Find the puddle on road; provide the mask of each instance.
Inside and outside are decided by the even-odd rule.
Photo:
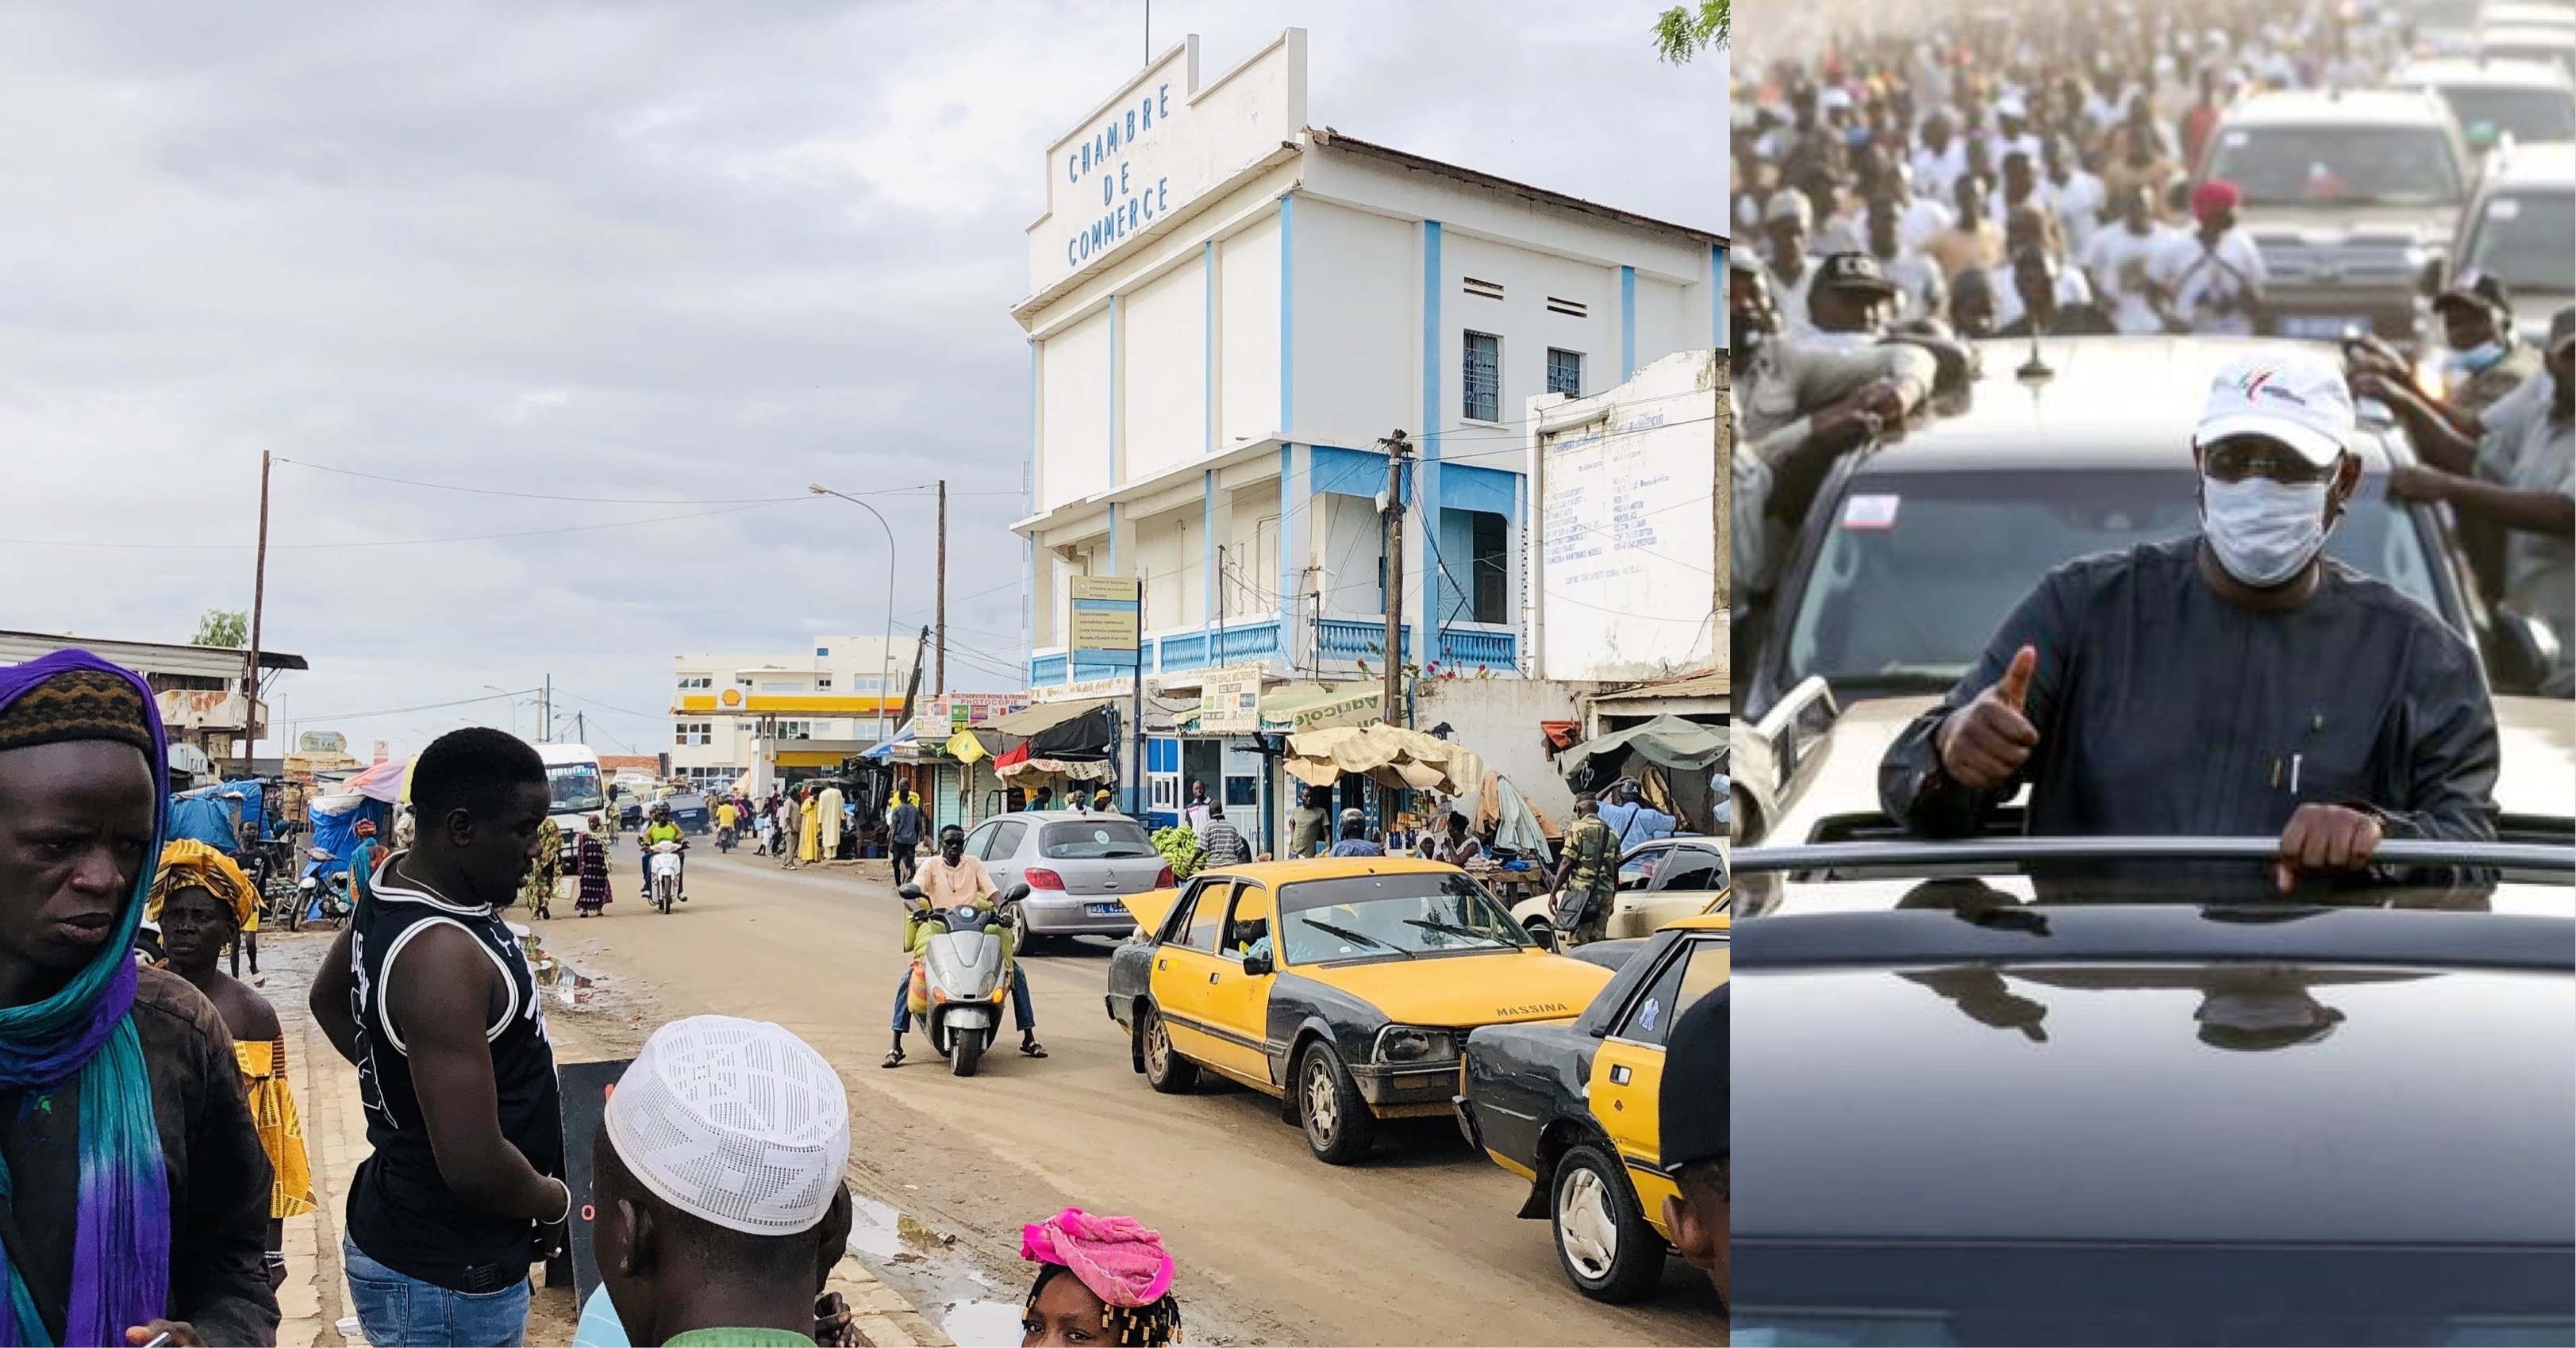
[[[1021,1303],[969,1264],[968,1260],[926,1224],[881,1201],[853,1195],[853,1224],[847,1248],[874,1267],[879,1276],[908,1294],[958,1348],[1008,1347],[1021,1340]]]

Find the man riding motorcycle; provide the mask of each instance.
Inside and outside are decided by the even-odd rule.
[[[969,903],[986,904],[1000,891],[978,860],[964,856],[965,830],[952,824],[941,831],[939,853],[916,868],[912,881],[923,893],[929,910],[947,909]],[[903,1038],[911,1022],[909,1001],[913,970],[930,938],[948,929],[944,923],[928,920],[923,910],[906,911],[902,948],[914,958],[899,980],[894,999],[892,1048],[880,1065],[891,1069],[904,1061]],[[1024,977],[1014,958],[1009,926],[994,920],[984,930],[998,936],[1009,973],[1014,1020],[1023,1037],[1019,1050],[1031,1059],[1049,1056],[1035,1037],[1033,1009]]]
[[[714,811],[720,848],[729,849],[735,841],[741,813],[733,800],[729,798],[719,803]]]
[[[680,855],[681,902],[685,902],[685,834],[673,821],[668,803],[657,803],[652,808],[649,822],[642,832],[639,860],[642,879],[642,897],[649,903],[652,898],[652,882],[651,865],[655,845],[664,842],[677,843],[683,850]]]

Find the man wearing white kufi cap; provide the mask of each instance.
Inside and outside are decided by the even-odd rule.
[[[650,1038],[609,1097],[594,1145],[594,1246],[604,1288],[631,1342],[640,1345],[800,1345],[813,1343],[817,1295],[844,1249],[853,1216],[844,1177],[850,1142],[848,1103],[839,1076],[817,1051],[778,1025],[723,1016],[699,1016],[665,1024]]]

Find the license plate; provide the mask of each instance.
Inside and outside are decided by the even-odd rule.
[[[1124,905],[1117,903],[1091,903],[1086,905],[1087,915],[1105,917],[1118,916],[1125,913]]]
[[[2294,338],[2335,339],[2352,332],[2367,333],[2373,329],[2367,316],[2349,315],[2285,315],[2280,320],[2281,335]]]

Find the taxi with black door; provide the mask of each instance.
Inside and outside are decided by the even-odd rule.
[[[1664,1199],[1678,1192],[1659,1160],[1660,1096],[1666,1039],[1683,1011],[1729,978],[1731,913],[1715,911],[1674,921],[1655,934],[1572,1021],[1487,1027],[1469,1034],[1453,1106],[1467,1140],[1504,1169],[1532,1182],[1518,1217],[1549,1219],[1559,1262],[1573,1284],[1588,1297],[1613,1303],[1639,1300],[1654,1289],[1664,1273],[1669,1233],[1663,1224]]]
[[[1352,1164],[1368,1157],[1379,1119],[1447,1114],[1463,1042],[1479,1025],[1572,1019],[1611,978],[1611,971],[1541,949],[1496,899],[1457,866],[1400,857],[1327,858],[1246,864],[1196,875],[1181,886],[1123,898],[1141,932],[1113,954],[1105,1009],[1130,1035],[1133,1067],[1160,1093],[1188,1094],[1205,1072],[1225,1077],[1281,1099],[1283,1121],[1302,1126],[1312,1153],[1329,1164]]]

